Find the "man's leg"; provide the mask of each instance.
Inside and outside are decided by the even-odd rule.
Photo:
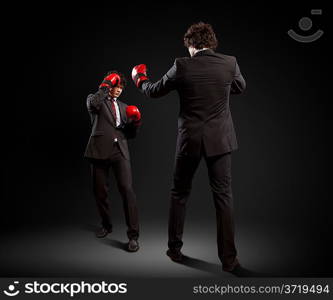
[[[132,183],[132,177],[131,166],[130,161],[125,159],[119,151],[116,156],[113,157],[112,161],[112,167],[117,183],[118,188],[122,198],[125,216],[126,224],[128,228],[127,234],[129,239],[132,240],[132,239],[137,240],[139,236],[139,229],[138,212],[136,200],[136,196],[133,190]]]
[[[223,269],[230,272],[235,266],[239,264],[237,258],[237,253],[234,240],[234,227],[233,204],[231,181],[231,152],[223,155],[211,157],[205,157],[208,169],[210,184],[212,191],[216,210],[217,234],[218,254],[223,266]]]
[[[101,217],[102,221],[102,226],[106,231],[111,232],[112,230],[111,214],[110,209],[110,205],[108,199],[109,184],[108,183],[109,167],[110,165],[105,162],[92,162],[91,165],[92,180],[93,186],[93,191],[96,201],[99,213]]]
[[[183,244],[182,239],[185,218],[186,210],[186,205],[188,197],[189,197],[192,185],[192,180],[200,161],[200,157],[194,158],[183,156],[177,156],[175,159],[173,186],[171,190],[171,198],[169,216],[169,224],[168,231],[169,237],[168,246],[171,252],[179,252]]]

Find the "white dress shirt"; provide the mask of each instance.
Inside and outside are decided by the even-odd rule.
[[[120,112],[119,107],[117,102],[117,98],[113,98],[113,99],[110,97],[107,98],[111,101],[111,106],[113,102],[114,103],[116,115],[116,127],[119,127],[121,123],[120,114]],[[116,137],[114,140],[114,142],[117,142],[118,141]]]
[[[115,106],[116,114],[116,127],[119,127],[121,123],[120,114],[120,112],[119,107],[117,102],[117,98],[116,98],[112,99],[112,100]]]

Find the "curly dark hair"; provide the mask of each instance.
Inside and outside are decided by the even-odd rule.
[[[105,77],[113,73],[115,73],[119,75],[121,80],[121,85],[123,88],[124,89],[126,87],[127,83],[126,77],[122,73],[115,70],[110,70],[112,71],[108,71],[106,75],[103,77]]]
[[[207,23],[200,22],[194,24],[190,26],[184,36],[184,44],[187,48],[191,46],[197,49],[207,48],[216,49],[218,45],[218,41],[211,25]]]

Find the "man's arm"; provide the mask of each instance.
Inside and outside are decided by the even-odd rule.
[[[88,95],[87,100],[87,108],[89,113],[96,114],[98,113],[105,97],[107,97],[107,91],[102,89],[100,89],[94,94],[92,94]]]
[[[176,60],[174,64],[170,69],[158,82],[153,83],[148,79],[147,75],[146,66],[144,65],[140,65],[133,68],[132,75],[133,80],[139,89],[147,96],[152,98],[156,98],[161,97],[167,94],[172,90],[176,89],[176,79],[177,71]]]
[[[99,90],[94,94],[90,94],[87,98],[87,108],[89,113],[98,113],[103,102],[103,101],[107,96],[109,89],[115,86],[119,83],[120,83],[120,77],[119,75],[115,73],[111,73],[104,78],[102,82],[99,86]]]
[[[137,121],[134,121],[130,120],[125,124],[124,128],[124,132],[127,139],[134,139],[136,137],[142,123],[141,120]]]
[[[139,110],[136,106],[132,105],[127,105],[125,111],[126,111],[127,121],[125,125],[124,126],[124,132],[126,136],[127,139],[131,139],[136,137],[138,131],[142,123],[141,122],[141,114]]]
[[[242,75],[240,71],[239,67],[236,60],[234,79],[231,84],[231,89],[230,93],[233,94],[238,94],[242,93],[245,89],[246,88],[246,84],[245,80]]]

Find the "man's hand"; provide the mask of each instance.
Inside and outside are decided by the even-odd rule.
[[[142,120],[141,119],[141,114],[137,107],[132,105],[130,105],[126,107],[126,113],[127,117],[135,122]]]
[[[147,80],[148,80],[147,73],[147,68],[145,64],[141,64],[136,66],[132,69],[132,78],[135,84],[138,88],[140,88],[143,82]]]
[[[110,74],[104,78],[103,82],[101,83],[99,87],[100,89],[104,89],[108,90],[113,87],[118,86],[116,85],[120,84],[121,80],[119,75],[115,73],[112,73]]]

